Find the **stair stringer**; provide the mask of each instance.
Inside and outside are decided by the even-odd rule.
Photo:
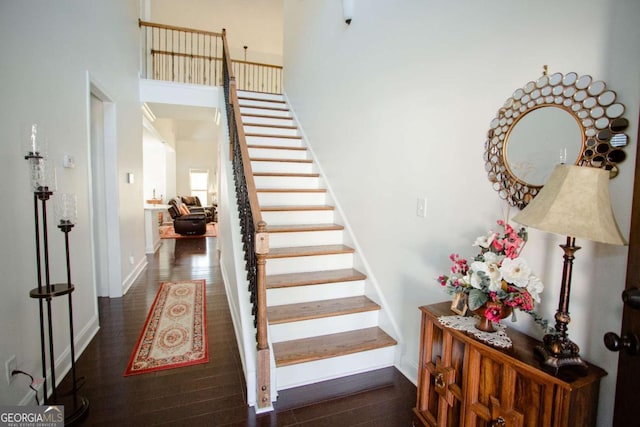
[[[311,141],[306,134],[302,125],[286,93],[283,91],[283,97],[289,107],[289,111],[308,150],[309,155],[320,176],[323,185],[327,192],[327,200],[333,205],[336,222],[344,226],[344,242],[355,249],[353,267],[364,273],[367,277],[365,281],[365,295],[373,301],[380,305],[379,320],[380,327],[391,335],[398,343],[394,348],[394,365],[400,368],[405,341],[402,336],[396,320],[391,314],[388,303],[369,264],[350,224],[338,199],[336,198],[330,183],[313,149]]]

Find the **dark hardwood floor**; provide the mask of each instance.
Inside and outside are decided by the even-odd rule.
[[[162,247],[153,255],[148,256],[149,265],[124,297],[117,299],[99,298],[100,331],[77,361],[77,377],[84,377],[84,384],[79,392],[91,402],[88,414],[78,425],[89,426],[141,426],[156,425],[181,426],[411,426],[411,409],[415,403],[416,387],[394,368],[390,368],[307,386],[281,391],[272,412],[258,415],[245,404],[246,387],[218,260],[215,238],[196,239],[162,240]],[[123,373],[161,281],[176,281],[194,278],[207,279],[206,299],[210,361],[205,364],[125,377]],[[63,391],[69,388],[68,374],[59,389]]]

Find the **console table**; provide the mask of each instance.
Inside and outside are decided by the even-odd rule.
[[[443,326],[437,319],[441,316],[455,315],[450,310],[451,302],[444,303],[420,307],[422,317],[420,352],[416,406],[414,410],[413,426],[462,426],[467,427],[486,426],[515,427],[535,426],[574,427],[595,426],[600,379],[607,374],[602,368],[589,364],[587,375],[556,377],[543,371],[534,355],[534,347],[541,342],[510,328],[507,332],[513,343],[513,347],[507,350],[495,348],[478,341],[466,333]]]

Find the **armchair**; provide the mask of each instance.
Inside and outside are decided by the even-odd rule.
[[[216,206],[202,206],[201,202],[198,196],[181,196],[180,199],[192,212],[197,211],[204,211],[207,218],[207,222],[217,222]]]
[[[200,235],[205,234],[207,220],[205,212],[191,212],[187,206],[180,201],[172,198],[169,202],[170,207],[167,209],[173,220],[174,229],[176,233],[184,235]]]

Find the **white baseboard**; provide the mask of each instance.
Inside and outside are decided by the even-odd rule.
[[[132,285],[148,265],[148,262],[145,255],[135,267],[132,271],[125,279],[122,284],[122,295],[124,296],[128,291]]]

